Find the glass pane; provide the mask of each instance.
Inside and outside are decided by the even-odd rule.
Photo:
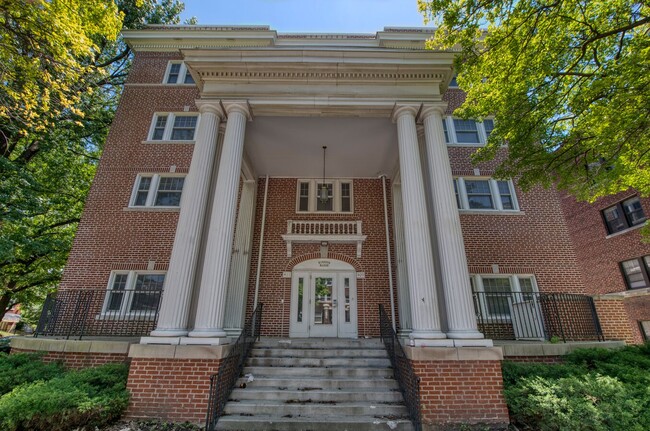
[[[483,278],[483,285],[485,293],[486,305],[488,314],[496,316],[510,316],[509,298],[511,297],[511,293],[510,278],[491,278]]]
[[[153,311],[157,310],[160,297],[163,287],[165,275],[163,274],[139,274],[136,279],[135,290],[133,294],[133,298],[131,304],[130,311]]]
[[[345,321],[346,323],[350,323],[351,319],[350,305],[350,279],[346,277],[344,280],[345,305]]]
[[[460,198],[458,191],[458,181],[457,179],[453,179],[453,183],[457,206],[460,210],[461,207]]]
[[[480,142],[476,124],[473,120],[465,120],[453,119],[456,132],[457,141],[460,143],[478,143]]]
[[[309,183],[305,182],[301,182],[303,183],[299,183],[300,188],[299,195],[299,211],[308,211],[309,207]]]
[[[168,77],[167,83],[168,83],[172,84],[177,83],[181,64],[179,63],[173,63],[175,64],[171,64]]]
[[[634,197],[623,202],[622,205],[623,209],[626,214],[629,221],[632,226],[636,225],[646,220],[644,212],[638,197]]]
[[[449,136],[446,121],[443,117],[442,122],[443,128],[445,140],[446,143],[449,143]]]
[[[341,211],[346,212],[351,212],[351,183],[341,183]]]
[[[533,295],[534,291],[533,285],[532,278],[528,277],[519,277],[518,279],[522,295],[524,301],[529,301],[533,299]]]
[[[510,186],[508,181],[497,181],[497,185],[499,190],[503,210],[510,210],[514,209],[514,205],[511,193]]]
[[[189,72],[190,71],[186,71],[186,74],[184,79],[184,83],[187,84],[194,84],[195,82],[192,76]]]
[[[113,283],[106,308],[106,311],[120,311],[123,299],[128,275],[126,274],[116,274]]]
[[[643,288],[647,286],[643,272],[639,260],[636,259],[628,261],[622,262],[622,268],[630,288]]]
[[[324,203],[321,199],[321,190],[324,184],[320,183],[317,186],[318,193],[317,200],[317,211],[333,211],[333,184],[326,184],[328,199]]]
[[[489,137],[491,133],[494,128],[494,121],[490,119],[486,119],[483,123],[487,138],[488,137]]]
[[[465,186],[467,193],[470,209],[493,209],[494,207],[488,180],[465,180]]]
[[[179,206],[181,198],[184,181],[184,177],[162,177],[160,181],[154,205],[159,206]]]
[[[165,116],[159,116],[157,117],[152,138],[154,140],[162,140],[164,136],[164,132],[167,121],[167,116],[163,115]]]
[[[190,140],[194,139],[194,133],[197,120],[197,116],[177,116],[174,120],[174,127],[173,125],[171,140]]]
[[[613,206],[602,211],[604,215],[609,233],[614,233],[626,229],[628,226],[626,221],[618,206]]]
[[[314,315],[314,324],[321,325],[332,325],[332,298],[333,280],[330,276],[326,278],[322,277],[317,277],[315,280],[315,292]]]
[[[140,179],[134,202],[134,206],[144,206],[146,203],[152,178],[150,177],[140,177]]]
[[[300,277],[298,280],[298,287],[297,318],[297,322],[302,322],[303,320],[303,304],[304,282],[304,278]]]

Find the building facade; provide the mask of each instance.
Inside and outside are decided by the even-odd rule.
[[[281,35],[266,27],[224,27],[178,26],[124,32],[135,57],[59,290],[103,290],[101,300],[89,306],[93,327],[119,316],[145,316],[159,309],[157,318],[131,354],[132,415],[158,415],[146,401],[153,381],[166,380],[169,390],[182,382],[166,373],[174,367],[207,375],[216,365],[200,355],[179,354],[185,348],[228,345],[258,304],[264,303],[263,336],[290,338],[377,338],[380,330],[378,307],[384,305],[426,385],[436,385],[432,365],[458,379],[450,393],[465,385],[475,385],[476,391],[459,391],[443,409],[433,395],[423,395],[429,422],[508,422],[500,386],[491,384],[481,370],[500,376],[501,348],[494,348],[492,338],[548,339],[549,318],[544,303],[533,298],[556,294],[595,295],[605,338],[641,342],[640,321],[650,320],[647,293],[650,250],[634,229],[585,242],[585,229],[602,230],[601,208],[578,204],[552,190],[537,188],[523,194],[515,181],[492,178],[497,161],[474,165],[469,158],[485,142],[494,126],[493,120],[467,121],[452,117],[465,96],[453,83],[453,52],[424,50],[428,30],[388,28],[374,35]],[[641,287],[632,259],[636,259],[645,285],[629,294],[622,284],[619,262],[628,274],[631,288]],[[634,214],[635,227],[650,209],[644,200]],[[171,414],[171,418],[196,420],[201,412]],[[554,313],[556,321],[571,320],[572,309]],[[610,243],[628,252],[612,255]]]

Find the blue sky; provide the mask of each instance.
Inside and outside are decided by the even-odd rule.
[[[417,0],[184,0],[186,7],[181,20],[195,15],[198,19],[199,24],[239,24],[268,25],[279,32],[323,32],[372,33],[381,30],[386,26],[417,27],[424,26],[422,17],[417,10]]]

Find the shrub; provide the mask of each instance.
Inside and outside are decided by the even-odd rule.
[[[0,395],[3,395],[11,391],[16,386],[26,383],[49,380],[62,374],[64,370],[63,366],[60,362],[45,363],[41,362],[42,354],[34,353],[20,353],[11,355],[5,354],[0,354]]]
[[[504,363],[503,370],[506,400],[514,423],[525,429],[544,431],[569,430],[583,431],[641,431],[650,429],[650,351],[650,346],[631,346],[620,350],[584,349],[576,351],[566,357],[563,364],[552,365]]]
[[[90,430],[118,419],[128,405],[128,394],[126,387],[128,369],[125,365],[109,364],[100,367],[68,372],[60,377],[18,386],[11,392],[0,397],[0,428],[7,431],[30,430],[65,431],[77,428]]]

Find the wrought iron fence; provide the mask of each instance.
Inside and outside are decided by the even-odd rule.
[[[473,292],[474,304],[479,329],[487,338],[499,340],[543,340],[560,339],[564,341],[603,341],[604,339],[593,300],[590,296],[575,294],[502,291],[498,292]]]
[[[379,309],[380,331],[381,339],[384,344],[390,358],[393,369],[394,375],[398,383],[411,419],[413,423],[415,431],[421,431],[422,427],[420,405],[420,379],[415,373],[412,367],[411,361],[407,358],[402,346],[393,328],[392,323],[381,303]]]
[[[238,378],[242,375],[244,364],[248,357],[255,341],[259,340],[261,327],[263,304],[259,303],[253,313],[246,322],[242,331],[236,342],[232,346],[226,358],[220,362],[218,372],[210,376],[210,385],[207,416],[206,419],[206,431],[214,431],[216,425],[219,418],[222,414],[225,406]]]
[[[156,326],[162,294],[160,289],[116,289],[112,290],[100,289],[82,289],[78,290],[63,290],[47,295],[34,336],[49,336],[81,339],[86,336],[131,337],[148,335]]]

